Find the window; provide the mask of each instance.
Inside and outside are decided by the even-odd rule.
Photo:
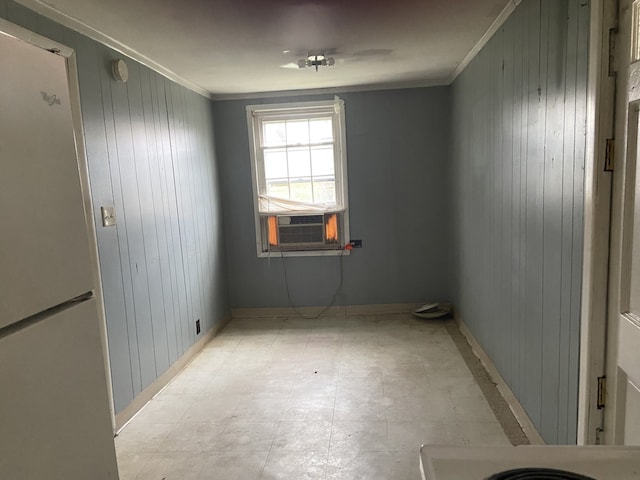
[[[268,256],[270,252],[281,252],[294,255],[320,255],[335,254],[341,250],[348,233],[346,159],[344,116],[344,103],[337,98],[332,101],[271,105],[256,105],[247,107],[247,116],[250,144],[256,230],[256,241],[258,256]]]

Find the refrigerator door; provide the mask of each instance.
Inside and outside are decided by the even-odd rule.
[[[88,237],[75,147],[65,58],[6,35],[0,33],[0,58],[2,62],[0,77],[0,231],[0,328],[92,290]]]
[[[109,409],[105,373],[95,300],[90,299],[34,323],[30,321],[6,330],[0,338],[0,433],[0,477],[4,479],[117,480],[118,475]]]

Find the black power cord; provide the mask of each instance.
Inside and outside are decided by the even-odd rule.
[[[340,275],[339,284],[329,304],[320,311],[317,315],[313,316],[305,315],[298,311],[293,302],[290,291],[287,272],[284,252],[281,252],[285,283],[288,300],[291,307],[297,315],[305,319],[316,319],[320,317],[334,305],[338,296],[342,290],[344,276],[343,267],[343,262],[344,248],[342,248],[339,256],[339,265]]]

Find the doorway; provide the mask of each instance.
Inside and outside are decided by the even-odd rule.
[[[638,157],[640,94],[640,30],[638,26],[640,18],[640,1],[622,0],[619,6],[619,22],[615,49],[616,87],[617,91],[615,125],[616,148],[612,190],[611,233],[607,326],[606,365],[607,388],[604,405],[604,442],[609,444],[640,445],[640,203],[640,177],[636,175]]]

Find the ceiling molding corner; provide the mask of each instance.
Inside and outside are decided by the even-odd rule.
[[[39,14],[88,37],[97,42],[102,44],[158,73],[170,80],[194,92],[207,98],[212,99],[212,94],[207,90],[185,79],[177,74],[134,49],[75,18],[48,5],[41,0],[14,0],[19,4]]]
[[[454,71],[449,79],[448,84],[452,84],[468,65],[478,54],[510,16],[522,1],[523,0],[509,0],[501,12],[477,43],[473,47]]]

